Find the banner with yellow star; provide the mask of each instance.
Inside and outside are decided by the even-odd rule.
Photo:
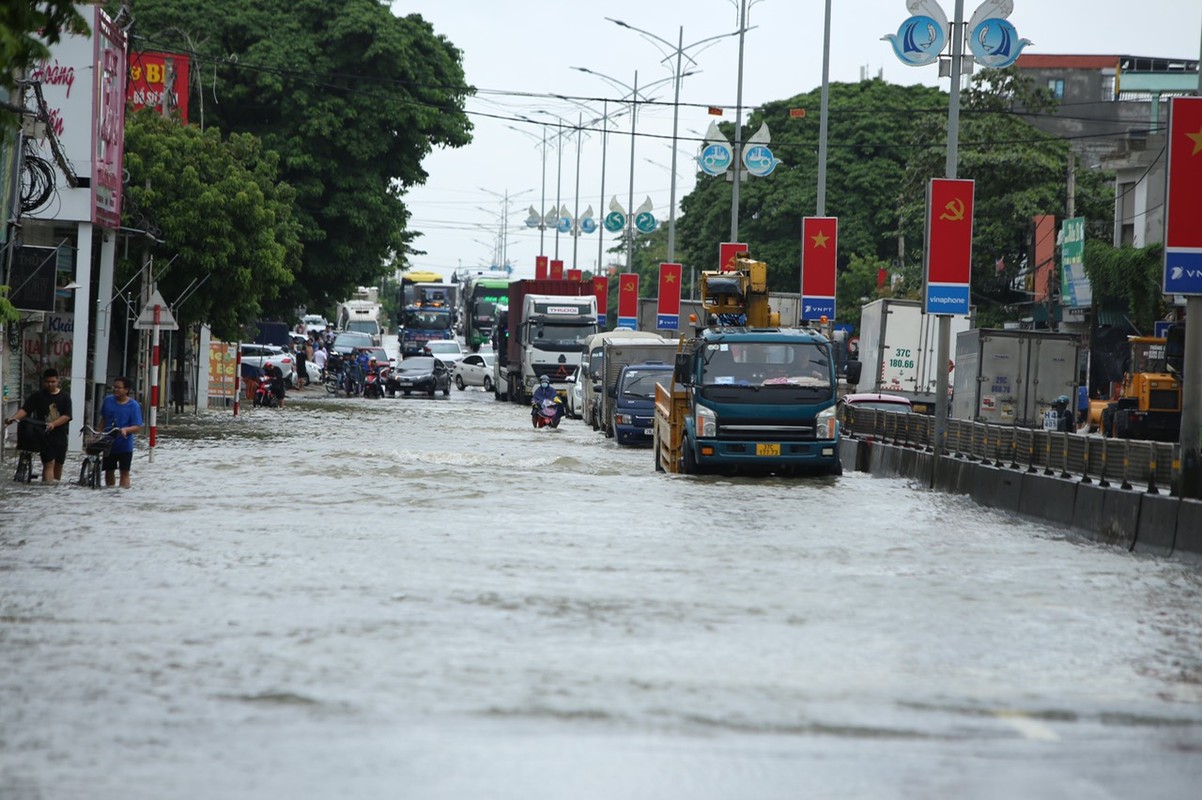
[[[678,263],[660,263],[657,309],[657,330],[677,330],[679,325],[681,290],[682,265]]]
[[[801,318],[808,320],[818,320],[824,316],[829,320],[834,320],[836,308],[836,279],[838,220],[834,217],[804,217],[802,227],[802,269],[801,291],[802,297]],[[799,320],[782,320],[782,324],[795,325]]]
[[[549,261],[546,255],[540,255],[535,257],[535,280],[546,280],[549,276]]]
[[[1175,97],[1170,100],[1168,135],[1168,156],[1165,218],[1163,290],[1165,294],[1188,295],[1202,295],[1202,97]]]
[[[609,290],[609,281],[608,277],[602,276],[593,276],[593,289],[597,301],[598,317],[598,323],[603,331],[605,328],[608,309],[607,307]]]
[[[638,321],[639,275],[635,273],[623,273],[618,276],[619,285],[618,302],[617,327],[636,330]]]

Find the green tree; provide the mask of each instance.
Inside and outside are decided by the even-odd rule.
[[[1102,241],[1087,239],[1085,246],[1084,265],[1096,305],[1118,310],[1126,314],[1138,330],[1151,331],[1156,320],[1163,318],[1166,309],[1162,290],[1163,248],[1158,244],[1137,248],[1126,246],[1116,248]]]
[[[902,87],[874,80],[851,84],[837,83],[830,86],[826,215],[840,217],[840,266],[845,268],[853,256],[889,260],[897,250],[895,233],[915,118],[938,116],[946,102],[940,90],[921,86]],[[748,243],[752,257],[768,263],[771,289],[794,292],[799,290],[800,228],[802,217],[816,214],[820,93],[816,90],[787,99],[768,103],[750,116],[744,131],[745,137],[768,123],[772,150],[782,163],[766,178],[749,177],[740,188],[740,240]],[[730,237],[731,183],[700,174],[696,188],[682,200],[683,217],[678,222],[679,246],[689,261],[707,270],[716,268],[718,244]],[[800,119],[789,116],[792,108],[805,108],[809,113]],[[732,138],[733,126],[720,125],[728,139]]]
[[[205,281],[178,309],[177,318],[181,325],[206,321],[218,337],[236,341],[244,324],[260,316],[264,307],[275,301],[292,281],[301,259],[300,226],[293,213],[295,193],[288,185],[278,182],[278,155],[264,151],[260,142],[248,134],[234,134],[224,140],[218,128],[202,132],[194,126],[182,126],[146,110],[127,117],[125,162],[130,178],[123,224],[154,231],[163,242],[160,252],[167,255],[154,274],[164,297],[173,303],[196,281]],[[141,265],[123,263],[127,275]]]
[[[394,17],[386,3],[370,0],[138,0],[136,48],[196,49],[192,75],[204,76],[205,120],[229,132],[252,133],[280,155],[281,178],[296,188],[304,249],[303,265],[276,305],[281,313],[298,304],[323,307],[348,295],[354,286],[374,284],[389,261],[403,261],[412,250],[415,232],[408,229],[410,215],[403,199],[406,190],[427,180],[421,161],[435,147],[459,147],[469,142],[471,125],[463,111],[466,96],[473,91],[464,81],[460,52],[418,15]],[[202,101],[195,88],[193,104]]]
[[[959,137],[957,177],[974,180],[974,210],[972,288],[980,326],[994,326],[1024,314],[1026,295],[1010,288],[1020,268],[1033,266],[1032,217],[1047,213],[1063,219],[1067,211],[1066,181],[1070,144],[1038,130],[1011,109],[1019,108],[1036,114],[1052,110],[1051,96],[1013,70],[982,70],[964,93]],[[922,240],[925,217],[925,188],[930,178],[946,175],[947,126],[946,116],[919,120],[914,131],[915,148],[908,163],[902,229],[912,245],[904,274],[907,290],[921,287]],[[1077,171],[1076,213],[1086,218],[1089,235],[1109,238],[1113,216],[1113,190],[1103,174],[1095,170]]]

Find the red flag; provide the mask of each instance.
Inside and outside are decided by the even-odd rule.
[[[564,276],[564,264],[563,260],[553,259],[550,262],[550,279],[555,280],[562,280]]]
[[[637,319],[638,315],[638,294],[639,276],[635,273],[622,273],[619,277],[618,318]]]
[[[605,318],[607,313],[608,289],[608,278],[604,276],[595,276],[593,279],[593,289],[597,301],[598,315],[601,320]]]
[[[929,188],[926,253],[928,263],[927,282],[941,284],[969,284],[971,279],[974,185],[972,180],[932,179]]]
[[[830,298],[836,295],[837,238],[838,224],[836,217],[807,217],[803,219],[802,240],[802,296]]]
[[[748,246],[744,243],[736,243],[724,242],[720,244],[720,249],[718,271],[726,271],[732,268],[728,266],[732,258],[740,254],[744,254],[748,252]]]
[[[547,256],[542,255],[536,256],[535,263],[536,270],[535,277],[538,280],[544,280],[548,278],[548,260]]]
[[[1175,97],[1171,99],[1168,163],[1168,180],[1165,237],[1165,250],[1179,248],[1202,248],[1202,135],[1202,97]]]
[[[660,263],[657,309],[657,328],[661,330],[677,330],[679,321],[682,271],[682,265],[678,263]]]
[[[579,269],[570,269],[566,271],[568,281],[582,282],[583,278],[583,271]]]

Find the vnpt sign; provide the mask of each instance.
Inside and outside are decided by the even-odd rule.
[[[1175,97],[1170,100],[1167,189],[1166,194],[1163,288],[1165,294],[1202,295],[1202,195],[1198,192],[1202,183],[1202,97]]]

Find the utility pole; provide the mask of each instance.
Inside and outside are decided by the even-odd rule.
[[[1181,496],[1196,499],[1202,498],[1202,417],[1202,296],[1192,295],[1187,297],[1185,343],[1182,383],[1182,413],[1180,431],[1181,475]],[[1199,73],[1198,95],[1202,97],[1202,67]]]
[[[739,42],[736,107],[736,115],[734,136],[732,198],[730,242],[739,242],[739,216],[742,143],[741,135],[743,83],[744,44],[746,28],[747,0],[740,0],[739,13]]]

